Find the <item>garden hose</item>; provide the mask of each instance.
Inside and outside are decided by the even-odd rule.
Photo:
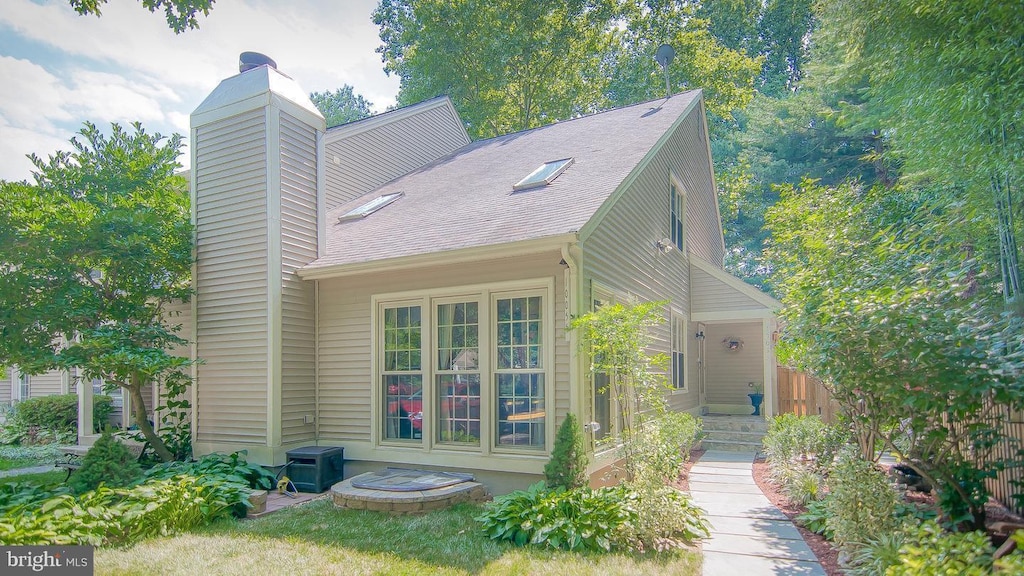
[[[276,485],[278,493],[295,499],[298,495],[298,491],[295,485],[287,476],[283,476],[283,474],[288,468],[288,467],[293,461],[289,460],[279,472],[276,477],[277,483]]]

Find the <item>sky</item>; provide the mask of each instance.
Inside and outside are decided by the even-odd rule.
[[[151,13],[136,0],[111,0],[102,7],[102,17],[77,15],[65,0],[4,0],[0,16],[0,180],[31,180],[32,165],[25,155],[32,153],[44,158],[58,150],[71,150],[69,140],[88,120],[108,133],[112,121],[126,126],[138,120],[148,132],[185,135],[186,143],[178,162],[188,165],[189,115],[222,79],[238,74],[238,55],[245,51],[258,51],[275,59],[278,69],[293,78],[306,91],[332,91],[348,83],[380,112],[395,103],[399,79],[385,75],[377,48],[381,42],[370,16],[378,0],[218,0],[207,17],[199,16],[199,28],[176,35],[168,26],[162,12]]]

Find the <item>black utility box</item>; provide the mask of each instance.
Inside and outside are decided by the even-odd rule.
[[[340,447],[328,447],[308,446],[286,452],[288,467],[287,475],[298,491],[320,493],[326,490],[332,485],[343,480],[344,449]]]

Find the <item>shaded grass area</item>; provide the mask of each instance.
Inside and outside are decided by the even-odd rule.
[[[0,471],[37,466],[47,464],[53,464],[60,453],[58,446],[52,445],[28,446],[13,446],[1,445],[0,450]]]
[[[689,550],[651,555],[576,553],[533,547],[521,548],[487,539],[474,519],[481,507],[466,504],[420,516],[394,517],[383,513],[337,509],[329,500],[324,499],[252,520],[224,521],[192,534],[146,541],[128,549],[102,549],[96,551],[96,574],[182,574],[251,575],[264,573],[274,566],[292,575],[375,574],[402,575],[447,574],[632,575],[696,575],[700,573],[700,554]]]
[[[0,484],[8,484],[13,483],[30,484],[38,486],[44,486],[56,484],[58,485],[63,484],[67,475],[66,471],[58,469],[52,471],[33,474],[26,474],[14,476],[0,477]]]

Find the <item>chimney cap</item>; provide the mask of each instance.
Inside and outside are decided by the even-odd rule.
[[[257,52],[247,51],[241,53],[239,57],[239,72],[241,73],[265,65],[275,69],[277,68],[276,62],[268,56]]]

